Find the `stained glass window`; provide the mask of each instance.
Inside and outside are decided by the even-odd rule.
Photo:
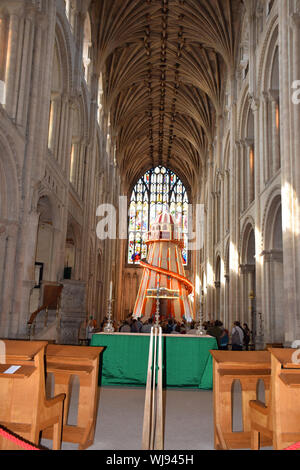
[[[150,226],[155,220],[158,214],[167,211],[172,215],[175,221],[181,225],[184,239],[184,247],[182,251],[183,263],[186,267],[188,260],[187,254],[188,232],[188,196],[185,188],[178,176],[168,169],[161,165],[146,172],[146,174],[138,180],[132,192],[129,209],[128,238],[128,264],[138,264],[140,260],[146,258],[147,254],[147,246],[145,243]]]

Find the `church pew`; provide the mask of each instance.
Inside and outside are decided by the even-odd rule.
[[[251,428],[251,449],[258,450],[262,445],[260,441],[261,436],[267,436],[272,439],[273,449],[276,450],[284,449],[289,446],[300,440],[300,364],[292,363],[292,356],[296,349],[279,349],[269,349],[271,356],[271,380],[270,399],[267,406],[256,400],[249,403],[250,408]]]
[[[44,358],[47,342],[43,341],[25,341],[3,340],[5,347],[5,352],[4,359],[0,365],[0,424],[6,428],[34,444],[39,446],[40,432],[47,428],[53,439],[53,450],[59,450],[61,446],[61,438],[64,394],[61,394],[49,400],[46,399],[45,386],[45,377]],[[11,366],[19,366],[18,370],[12,371]]]
[[[266,351],[228,351],[212,350],[211,352],[213,359],[213,391],[214,413],[214,443],[215,449],[227,449],[250,448],[251,444],[251,429],[249,401],[255,399],[257,395],[257,385],[260,378],[264,382],[267,398],[269,389],[271,368],[270,353]],[[232,432],[232,417],[233,413],[232,398],[233,383],[239,379],[242,390],[242,402],[243,432]],[[267,439],[265,441],[268,445],[271,441]]]
[[[98,386],[99,358],[104,348],[98,347],[59,345],[49,344],[46,351],[46,361],[47,373],[53,373],[55,384],[54,393],[66,393],[63,421],[63,429],[62,440],[66,442],[78,443],[80,451],[85,449],[93,444],[97,414],[98,396]],[[78,376],[80,385],[77,421],[77,425],[69,425],[68,420],[71,391],[70,385],[72,376]],[[48,431],[45,431],[42,436],[47,439],[51,437]]]

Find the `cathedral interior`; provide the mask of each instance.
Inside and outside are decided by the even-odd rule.
[[[288,348],[300,337],[300,162],[298,146],[300,139],[300,1],[292,0],[0,0],[0,337],[13,340],[46,339],[72,345],[78,344],[80,325],[92,317],[98,326],[104,323],[109,308],[115,327],[134,311],[143,272],[140,261],[147,256],[146,236],[157,214],[169,210],[182,228],[184,242],[182,256],[186,279],[192,284],[191,308],[194,321],[220,320],[230,332],[234,321],[249,325],[253,350],[259,351],[272,344]]]

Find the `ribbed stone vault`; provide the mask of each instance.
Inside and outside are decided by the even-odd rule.
[[[221,113],[228,71],[233,67],[238,39],[241,0],[100,0],[92,3],[93,25],[97,32],[97,67],[103,78],[104,111],[110,118],[112,138],[116,147],[117,162],[124,179],[129,182],[133,182],[150,167],[160,164],[168,166],[192,186],[204,167],[208,147],[214,139],[216,117]]]

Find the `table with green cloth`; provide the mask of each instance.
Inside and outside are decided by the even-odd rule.
[[[163,359],[163,368],[164,386],[168,388],[188,388],[212,389],[213,383],[213,366],[212,357],[209,351],[218,348],[216,339],[210,336],[178,335],[168,334],[170,335],[162,335]],[[97,333],[92,336],[91,346],[101,346],[105,348],[102,354],[99,375],[101,386],[132,386],[137,387],[146,385],[148,361],[150,334],[128,333]]]

